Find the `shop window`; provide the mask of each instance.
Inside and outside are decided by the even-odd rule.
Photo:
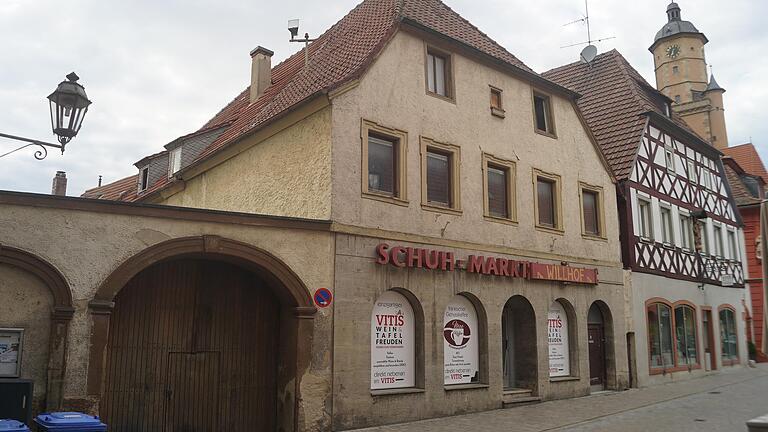
[[[444,385],[448,386],[452,385],[481,383],[480,355],[481,335],[480,322],[476,308],[468,298],[462,295],[456,295],[451,299],[444,312],[443,338],[444,350]]]
[[[724,365],[730,365],[738,362],[738,344],[736,328],[735,311],[730,308],[722,308],[719,312],[720,335],[721,343],[721,358]]]
[[[485,200],[484,212],[486,217],[508,221],[516,221],[516,201],[515,191],[516,179],[515,162],[500,159],[483,153],[484,186]]]
[[[672,339],[672,324],[671,309],[668,305],[661,303],[653,303],[648,306],[647,310],[650,363],[651,370],[658,369],[667,369],[674,365],[673,359],[674,359]]]
[[[452,64],[450,55],[432,48],[427,48],[426,60],[427,90],[429,94],[440,96],[447,98],[452,98]]]
[[[698,353],[696,329],[696,322],[694,308],[684,305],[675,308],[675,314],[674,318],[675,326],[675,334],[677,345],[677,366],[691,366],[698,365]]]
[[[534,91],[533,96],[534,124],[536,132],[553,137],[555,136],[555,129],[550,96]]]
[[[542,228],[562,231],[560,179],[558,175],[548,174],[534,169],[534,176],[536,188],[534,197],[535,201],[536,221],[536,226]]]
[[[638,198],[638,235],[645,239],[653,239],[653,230],[651,206],[651,202],[648,199]]]
[[[583,235],[595,237],[604,237],[603,216],[603,207],[602,188],[587,185],[582,183],[580,187],[582,214],[582,231]]]
[[[690,216],[683,213],[679,213],[679,221],[681,233],[681,246],[688,250],[694,250],[693,228],[693,224]]]
[[[417,338],[417,323],[413,308],[409,300],[401,293],[391,290],[383,293],[375,302],[371,318],[371,390],[393,389],[415,387],[417,383],[417,352],[416,348]]]
[[[363,144],[362,188],[364,196],[406,205],[405,170],[407,134],[405,132],[380,126],[372,122],[363,120],[361,137]]]
[[[505,112],[503,108],[502,94],[502,90],[491,86],[490,91],[490,106],[492,115],[503,118],[505,117]]]
[[[571,340],[576,340],[575,333],[576,325],[571,318],[574,316],[571,305],[563,300],[557,300],[551,304],[548,313],[548,342],[549,374],[550,378],[553,378],[577,375],[575,369],[577,353],[577,347],[570,344]]]
[[[660,206],[660,218],[661,226],[662,242],[666,244],[673,244],[674,242],[673,230],[672,219],[672,213],[670,208],[665,206]]]
[[[435,142],[427,138],[422,138],[422,205],[430,209],[445,210],[456,212],[460,210],[459,168],[460,149],[456,146]]]

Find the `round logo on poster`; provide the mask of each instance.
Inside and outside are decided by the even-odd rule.
[[[469,325],[464,321],[457,319],[453,319],[446,323],[443,334],[445,339],[451,346],[459,348],[465,346],[469,342],[471,333]]]

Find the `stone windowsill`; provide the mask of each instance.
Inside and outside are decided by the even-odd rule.
[[[417,388],[397,388],[395,389],[385,389],[371,390],[371,395],[374,396],[400,395],[407,394],[414,394],[425,393],[425,389]]]
[[[443,387],[445,391],[463,390],[478,389],[486,389],[490,387],[488,384],[476,383],[471,383],[469,384],[461,384],[447,385]]]
[[[581,377],[575,376],[565,376],[563,377],[556,377],[550,378],[550,382],[562,382],[575,381],[579,381]]]

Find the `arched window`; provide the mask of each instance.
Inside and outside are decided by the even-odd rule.
[[[721,308],[719,315],[721,346],[721,358],[724,365],[729,365],[738,362],[738,345],[736,328],[735,313],[733,309],[727,308]]]
[[[665,369],[674,366],[673,358],[672,325],[671,308],[667,305],[662,303],[653,303],[647,306],[648,331],[650,354],[650,369]]]
[[[570,342],[571,330],[571,323],[569,321],[569,314],[564,303],[558,300],[552,303],[548,312],[548,342],[549,364],[549,377],[557,377],[570,376],[572,359]]]
[[[674,318],[675,334],[677,346],[677,366],[692,366],[698,364],[698,357],[695,313],[693,308],[685,305],[675,307],[675,314]]]
[[[402,294],[391,290],[383,293],[375,302],[371,318],[371,390],[414,387],[416,383],[416,324],[413,308],[407,298]]]
[[[476,308],[468,298],[462,295],[455,295],[447,306],[444,313],[443,337],[444,345],[444,385],[480,383],[480,358],[479,354],[480,338],[480,330],[478,316]]]

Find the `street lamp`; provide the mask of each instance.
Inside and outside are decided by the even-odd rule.
[[[27,144],[0,155],[1,158],[24,148],[35,145],[41,148],[34,153],[35,159],[42,160],[48,155],[46,147],[59,148],[63,154],[67,143],[76,136],[80,129],[85,115],[91,102],[87,97],[83,86],[77,82],[80,78],[73,72],[66,76],[67,80],[61,82],[49,97],[52,130],[60,144],[55,144],[22,137],[0,133],[0,137],[26,142]]]

